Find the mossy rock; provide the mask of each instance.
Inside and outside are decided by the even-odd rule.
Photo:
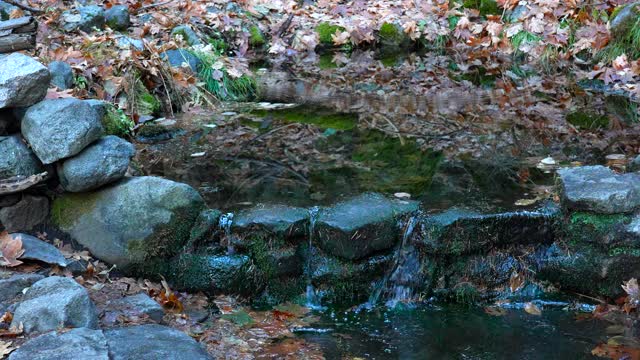
[[[565,229],[565,238],[568,243],[574,245],[578,245],[586,243],[598,245],[604,248],[620,246],[633,246],[640,245],[638,234],[634,234],[632,223],[634,219],[633,215],[621,214],[599,214],[588,212],[574,212],[569,215]]]
[[[264,34],[257,25],[251,25],[249,28],[249,45],[254,48],[256,48],[264,46],[267,42]]]
[[[135,125],[134,121],[124,113],[123,109],[118,109],[114,106],[110,104],[105,104],[105,110],[106,108],[105,114],[102,118],[102,124],[106,135],[113,135],[121,137],[129,136],[132,132]]]
[[[608,118],[604,115],[599,115],[594,113],[579,111],[569,113],[566,117],[567,122],[581,129],[587,130],[604,129],[608,128],[609,124]]]
[[[479,10],[481,16],[494,15],[498,15],[502,14],[502,10],[499,7],[496,0],[463,0],[462,3],[463,8],[474,9]],[[459,3],[461,1],[455,1]]]
[[[53,224],[69,234],[79,243],[89,249],[94,256],[108,263],[116,265],[125,270],[154,259],[171,257],[181,250],[189,238],[192,227],[199,213],[204,208],[204,202],[196,190],[187,185],[155,177],[136,177],[127,179],[115,184],[90,193],[65,194],[54,200],[51,217]]]
[[[404,31],[400,25],[393,23],[386,23],[382,24],[378,32],[379,41],[381,46],[384,47],[398,48],[407,47],[412,44],[411,40],[408,36]]]
[[[343,26],[333,25],[329,23],[323,22],[318,25],[315,29],[319,37],[320,44],[326,47],[330,47],[334,46],[334,43],[332,37],[336,32],[342,32],[346,30]]]

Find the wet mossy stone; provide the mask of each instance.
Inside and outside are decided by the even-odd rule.
[[[218,210],[214,209],[207,209],[200,212],[191,230],[188,243],[188,247],[193,247],[212,242],[219,229],[219,218],[222,213]]]
[[[314,237],[319,247],[328,253],[349,260],[361,259],[380,251],[389,249],[395,245],[398,239],[399,230],[395,222],[401,217],[407,215],[419,209],[419,202],[385,198],[385,196],[375,193],[366,193],[321,210],[317,220]]]
[[[180,36],[187,42],[187,44],[191,46],[196,45],[202,45],[203,43],[198,35],[190,26],[186,25],[180,25],[171,30],[171,34],[173,37]]]
[[[636,247],[640,246],[640,217],[627,214],[599,214],[588,212],[577,211],[569,214],[565,226],[564,236],[566,241],[570,244],[591,244],[600,246],[604,248],[621,247]]]
[[[170,274],[165,274],[175,288],[190,291],[202,291],[209,294],[229,294],[252,295],[260,293],[263,287],[261,275],[253,264],[249,256],[243,255],[219,255],[197,254],[183,254],[171,261]]]
[[[266,44],[266,41],[265,36],[258,26],[256,25],[251,25],[249,28],[249,45],[252,47],[257,48],[255,47],[260,47]]]
[[[130,15],[128,7],[124,5],[115,5],[105,11],[105,15],[106,23],[109,27],[115,30],[122,31],[126,31],[130,25]]]
[[[437,215],[426,217],[422,219],[421,231],[414,232],[414,238],[419,237],[415,241],[429,253],[445,255],[458,255],[487,252],[498,247],[544,243],[552,243],[555,239],[560,212],[559,208],[553,204],[549,204],[536,211],[522,211],[483,215],[474,212],[457,209],[452,209]]]
[[[411,40],[408,36],[404,31],[400,25],[393,23],[386,23],[382,24],[378,32],[379,41],[381,46],[384,47],[398,48],[407,47],[411,45]]]
[[[233,231],[239,231],[262,230],[287,237],[304,235],[309,218],[309,214],[308,210],[303,208],[284,205],[273,204],[269,205],[262,204],[252,208],[238,212],[234,218],[233,225]]]
[[[321,23],[316,27],[316,31],[319,37],[320,44],[324,46],[329,47],[335,45],[331,36],[338,32],[342,32],[346,30],[343,26],[333,25],[329,23]]]
[[[82,245],[88,248],[94,256],[106,262],[126,269],[154,259],[171,257],[181,250],[189,238],[191,229],[199,213],[204,207],[204,201],[195,189],[187,185],[156,177],[133,177],[94,192],[85,193],[65,194],[54,201],[51,216],[53,224],[69,234]]]
[[[587,211],[605,214],[628,213],[640,208],[640,173],[617,174],[607,167],[601,166],[585,166],[573,168],[565,168],[558,170],[560,185],[562,193],[562,205],[571,210]]]

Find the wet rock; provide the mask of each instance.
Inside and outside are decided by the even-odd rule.
[[[640,2],[635,2],[630,4],[622,5],[620,9],[610,22],[611,33],[614,39],[625,37],[634,25],[640,15]]]
[[[197,73],[200,69],[202,65],[202,61],[186,49],[174,49],[161,53],[161,57],[167,60],[169,64],[173,67],[181,67],[186,66],[190,67],[193,72]]]
[[[130,143],[116,136],[107,136],[102,138],[88,147],[79,154],[58,164],[58,174],[61,184],[66,191],[73,192],[80,192],[92,190],[116,181],[124,177],[129,166],[130,160],[135,154],[135,147]]]
[[[44,276],[36,274],[14,274],[4,278],[0,277],[0,305],[1,303],[0,310],[7,310],[2,308],[22,295],[23,290],[29,287],[36,282],[43,279]]]
[[[0,108],[15,107],[24,107],[32,105],[42,100],[46,95],[50,79],[49,70],[43,65],[31,57],[16,52],[0,58]]]
[[[14,233],[10,235],[14,238],[19,237],[21,240],[24,253],[18,258],[22,260],[34,260],[53,265],[58,265],[64,267],[67,265],[67,261],[60,251],[56,247],[37,238],[23,233]]]
[[[597,245],[604,248],[621,247],[640,247],[640,220],[637,215],[623,214],[597,214],[589,212],[574,212],[568,215],[565,226],[565,237],[574,243]]]
[[[563,205],[570,209],[607,214],[624,213],[631,212],[640,207],[640,173],[617,174],[607,167],[601,166],[585,166],[574,168],[565,168],[558,170],[563,194]]]
[[[277,277],[302,275],[304,263],[303,257],[295,246],[290,246],[288,247],[283,247],[273,250],[267,252],[265,260],[268,262],[268,266],[271,276]]]
[[[242,231],[259,230],[264,230],[271,233],[285,235],[304,235],[309,217],[309,212],[307,209],[282,205],[260,205],[250,209],[241,211],[237,213],[233,220],[233,229]]]
[[[108,330],[104,332],[109,348],[110,360],[127,360],[137,358],[143,353],[146,359],[198,360],[201,359],[210,359],[209,355],[203,349],[200,344],[183,332],[164,326],[150,324],[150,325],[131,326]]]
[[[417,210],[419,206],[417,202],[388,199],[379,194],[368,193],[337,204],[329,208],[321,210],[317,220],[315,237],[319,247],[330,254],[350,260],[363,258],[379,251],[393,247],[397,242],[399,230],[396,224],[396,220],[401,217]]]
[[[162,306],[145,294],[141,293],[134,295],[125,297],[121,299],[111,302],[107,307],[107,312],[112,312],[121,313],[127,316],[134,316],[147,315],[151,319],[158,322],[162,321],[164,314]]]
[[[105,12],[100,6],[94,5],[89,5],[87,6],[78,7],[75,9],[69,10],[62,13],[63,29],[68,32],[79,30],[88,33],[92,32],[94,28],[101,29],[105,26]]]
[[[16,326],[21,323],[24,325],[24,330],[28,333],[36,331],[41,332],[55,330],[61,327],[80,327],[97,328],[97,316],[96,309],[88,294],[87,290],[70,278],[53,276],[39,281],[32,285],[17,308],[13,317],[12,326]]]
[[[202,45],[203,43],[197,34],[190,26],[186,25],[180,25],[176,27],[171,31],[171,37],[181,36],[187,44],[191,46],[196,45]]]
[[[258,275],[248,256],[244,255],[219,255],[197,254],[183,254],[172,261],[168,276],[171,282],[176,288],[191,291],[202,291],[211,294],[229,293],[240,294],[254,294],[260,291],[260,285],[257,280]]]
[[[132,47],[139,51],[143,51],[144,49],[144,45],[143,41],[139,39],[135,39],[127,36],[121,36],[116,39],[116,45],[119,49],[123,49],[126,50]]]
[[[127,30],[130,25],[130,16],[129,11],[127,6],[121,5],[115,5],[108,9],[104,13],[106,23],[109,27],[115,30],[123,31]]]
[[[23,135],[26,139],[39,159],[45,164],[50,164],[56,161],[73,156],[79,153],[90,144],[101,137],[103,130],[99,113],[87,103],[81,100],[69,98],[65,99],[45,100],[29,108],[25,114],[21,126]]]
[[[206,209],[199,214],[191,231],[188,244],[191,246],[195,246],[204,243],[211,243],[219,229],[218,221],[220,217],[221,213],[219,210],[211,209]]]
[[[48,64],[48,68],[51,75],[51,84],[63,90],[70,89],[73,85],[74,80],[73,71],[69,64],[61,61],[54,61]]]
[[[523,211],[484,215],[473,212],[457,209],[452,209],[437,215],[424,217],[420,229],[413,234],[414,241],[431,254],[458,255],[487,252],[497,247],[519,246],[531,244],[552,243],[556,235],[556,225],[560,212],[559,208],[552,203],[536,211]]]
[[[529,11],[528,7],[525,5],[517,5],[510,13],[508,17],[508,18],[510,22],[517,22],[524,19],[527,15]]]
[[[62,360],[75,359],[82,360],[86,359],[99,360],[109,360],[109,353],[105,336],[101,330],[94,330],[86,328],[77,328],[63,333],[51,332],[37,337],[28,341],[15,351],[9,357],[10,360]]]
[[[411,40],[400,25],[395,23],[385,23],[380,28],[378,33],[379,41],[382,47],[393,48],[407,47],[411,44]]]
[[[94,256],[106,262],[117,265],[121,268],[142,264],[148,260],[172,256],[182,249],[189,237],[191,228],[204,205],[204,201],[196,190],[187,185],[156,177],[137,177],[126,179],[114,185],[89,193],[65,194],[54,201],[52,213],[52,222],[62,230],[67,232],[81,244],[89,249]]]
[[[49,213],[49,202],[48,198],[39,196],[25,195],[19,202],[12,206],[6,207],[0,209],[0,225],[4,226],[6,231],[11,232],[28,231],[32,229],[36,226],[45,222]]]
[[[0,196],[0,208],[12,206],[16,204],[21,200],[22,196],[21,194],[17,194],[13,193],[15,194],[11,194],[4,196]]]
[[[19,176],[26,177],[44,172],[42,165],[38,159],[23,141],[19,134],[14,136],[0,137],[0,179],[4,179]]]

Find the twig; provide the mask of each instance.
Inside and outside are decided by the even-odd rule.
[[[282,36],[285,32],[290,26],[292,22],[294,15],[292,14],[290,14],[286,21],[282,24],[276,33],[276,37],[277,37],[281,38]]]
[[[4,2],[17,7],[24,10],[34,13],[42,13],[45,11],[38,9],[25,5],[14,0],[3,0]]]

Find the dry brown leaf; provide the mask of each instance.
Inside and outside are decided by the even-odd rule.
[[[5,231],[0,234],[0,255],[2,256],[0,259],[0,266],[13,267],[23,264],[21,260],[16,260],[24,253],[24,249],[22,249],[22,242],[20,237],[18,236],[14,238],[9,233]]]
[[[509,282],[510,289],[512,293],[514,293],[519,290],[523,287],[525,283],[525,279],[523,275],[514,271],[511,275]]]

